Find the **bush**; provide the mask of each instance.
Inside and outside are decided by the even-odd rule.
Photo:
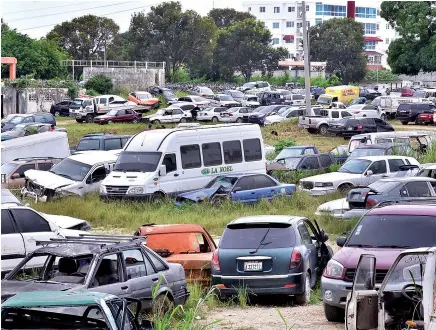
[[[97,96],[101,94],[99,93],[93,89],[88,89],[86,94],[90,96]]]
[[[128,88],[121,86],[122,87],[115,88],[110,92],[113,94],[118,95],[122,97],[127,100],[128,100],[128,96],[130,92]]]
[[[91,78],[86,82],[84,87],[88,90],[91,89],[99,93],[100,94],[107,94],[112,90],[113,86],[112,80],[109,78],[103,75],[98,75],[96,76]]]
[[[284,149],[286,147],[291,147],[296,146],[296,142],[292,140],[288,139],[289,140],[281,140],[277,142],[274,146],[275,148],[275,152],[278,153]]]

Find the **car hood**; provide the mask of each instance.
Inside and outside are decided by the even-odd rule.
[[[219,187],[215,187],[211,188],[208,188],[196,190],[193,191],[180,194],[177,197],[177,199],[182,200],[188,200],[198,202],[211,197],[212,196],[221,188]]]
[[[109,119],[113,118],[113,116],[107,115],[98,115],[100,116],[96,116],[94,119],[94,120],[97,119]]]
[[[106,177],[102,183],[104,185],[123,186],[127,185],[132,186],[138,185],[139,186],[143,186],[144,184],[150,177],[155,174],[151,172],[129,172],[113,171]]]
[[[56,215],[42,213],[43,216],[54,223],[59,227],[63,229],[75,229],[88,230],[92,229],[92,227],[89,223],[88,221],[71,217],[68,216]]]
[[[76,181],[71,180],[55,174],[51,172],[47,171],[33,170],[29,170],[24,173],[26,178],[31,180],[34,183],[49,189],[56,189],[60,187],[67,186],[76,183]]]
[[[266,119],[268,121],[283,121],[285,118],[279,115],[270,115],[272,116],[267,116]]]
[[[184,254],[174,254],[166,258],[167,262],[176,263],[181,264],[185,270],[210,269],[213,252],[206,253]]]
[[[340,180],[342,181],[352,179],[360,178],[361,174],[346,173],[340,172],[333,172],[331,173],[322,174],[302,179],[301,181],[325,182],[332,182]]]
[[[7,299],[15,295],[23,292],[42,291],[65,291],[81,285],[66,283],[40,283],[32,281],[28,282],[24,281],[2,280],[1,283],[1,300]]]
[[[346,268],[357,268],[360,256],[363,254],[368,254],[376,256],[376,269],[389,269],[392,265],[395,260],[398,256],[404,249],[371,248],[344,247],[332,257]]]
[[[4,137],[6,136],[11,137],[17,137],[19,136],[21,132],[19,131],[9,131],[1,133],[1,136]]]
[[[334,210],[343,210],[341,211],[349,210],[349,205],[345,198],[341,198],[336,200],[330,201],[320,205],[317,210],[319,212],[331,212]]]
[[[239,103],[239,102],[235,100],[236,101],[220,101],[220,103],[225,105],[230,104],[234,104]]]

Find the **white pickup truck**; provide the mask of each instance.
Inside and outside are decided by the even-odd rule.
[[[351,113],[344,109],[340,110],[324,109],[313,109],[315,116],[303,116],[299,118],[298,126],[307,129],[308,132],[313,134],[315,133],[319,133],[323,135],[327,135],[328,131],[327,130],[329,126],[329,122],[338,121],[344,118],[353,116]]]

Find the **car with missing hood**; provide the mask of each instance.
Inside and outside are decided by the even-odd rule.
[[[31,197],[37,200],[45,201],[49,199],[70,195],[77,195],[82,196],[90,192],[99,191],[101,182],[113,168],[118,157],[118,151],[92,151],[84,153],[77,153],[66,158],[52,167],[49,171],[29,170],[25,172],[25,185],[21,190],[22,197]]]
[[[128,96],[128,100],[138,105],[145,106],[149,109],[152,109],[159,108],[160,104],[160,100],[157,98],[152,96],[151,93],[143,91],[137,91],[135,92],[131,92]]]
[[[180,194],[176,198],[176,205],[179,206],[186,202],[202,202],[209,199],[212,203],[217,203],[223,200],[229,200],[247,204],[256,203],[263,199],[271,200],[279,196],[291,196],[295,191],[297,187],[293,184],[282,184],[268,175],[262,174],[236,174],[232,175],[218,176],[210,181],[203,189],[196,190]]]

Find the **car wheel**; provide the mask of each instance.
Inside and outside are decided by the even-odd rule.
[[[76,122],[79,123],[83,123],[83,120],[80,119],[76,119]]]
[[[173,308],[173,303],[167,294],[161,294],[155,298],[152,305],[152,312],[154,316],[161,318],[163,318],[165,314],[172,310],[172,306]]]
[[[160,124],[160,120],[154,120],[153,119],[152,124]]]
[[[158,203],[156,202],[160,202],[164,200],[165,198],[165,197],[164,193],[160,192],[155,192],[152,197],[152,201]]]
[[[406,121],[402,121],[400,122],[404,125],[408,125],[408,122]]]
[[[186,121],[186,118],[181,118],[180,123],[186,123],[187,119]]]
[[[386,115],[384,114],[381,115],[381,120],[386,120]]]
[[[319,130],[320,134],[325,136],[326,135],[328,134],[328,125],[321,125],[319,128]]]
[[[237,118],[236,122],[238,123],[242,123],[242,118]]]
[[[304,292],[301,294],[295,295],[295,302],[299,305],[303,305],[309,303],[311,296],[311,280],[309,272],[306,272],[304,287]]]
[[[354,187],[350,184],[342,184],[342,185],[338,187],[339,192],[342,194],[346,194]]]
[[[212,120],[212,122],[217,123],[218,122],[218,118],[217,117],[213,117]]]
[[[345,310],[341,308],[323,303],[324,311],[324,312],[326,319],[330,322],[344,322],[345,314]]]
[[[109,119],[108,124],[113,124],[113,122],[114,121],[110,120]]]
[[[88,123],[93,123],[93,116],[89,115],[88,114],[85,118],[85,121]]]
[[[139,122],[138,118],[134,118],[132,121],[132,123],[136,124],[139,123]]]
[[[61,111],[55,111],[54,116],[59,117],[61,115],[60,112]]]

